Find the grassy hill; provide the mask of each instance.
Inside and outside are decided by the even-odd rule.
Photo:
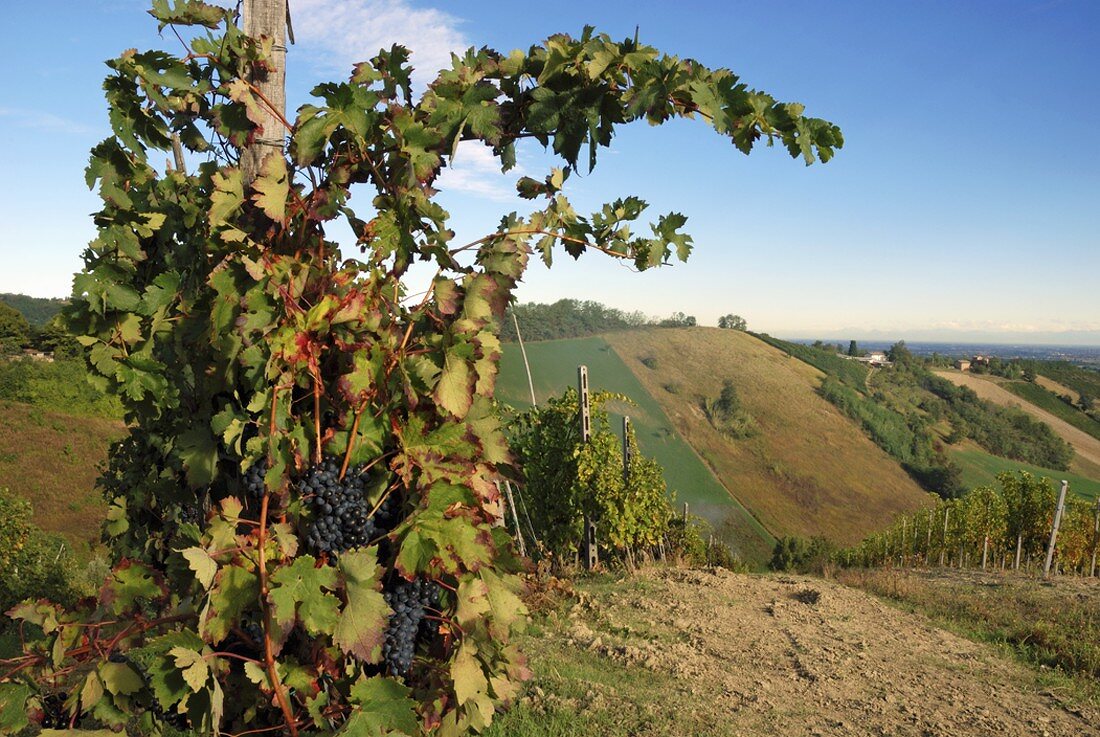
[[[988,453],[971,441],[967,441],[949,450],[951,457],[957,461],[962,469],[962,481],[969,487],[984,485],[997,486],[996,475],[1005,471],[1027,471],[1036,476],[1045,477],[1056,482],[1064,479],[1070,481],[1070,490],[1078,495],[1090,500],[1100,497],[1100,480],[1069,472],[1049,469],[999,457]]]
[[[709,328],[639,330],[609,335],[607,340],[671,419],[676,430],[694,447],[733,496],[746,506],[774,535],[824,535],[840,542],[855,541],[886,524],[897,512],[915,509],[925,503],[928,495],[890,457],[863,434],[859,427],[816,393],[824,375],[818,370],[747,333]],[[717,397],[725,379],[733,381],[745,410],[752,415],[761,432],[744,440],[732,440],[716,431],[701,410],[701,399]]]
[[[691,512],[709,520],[718,534],[746,560],[761,562],[770,555],[775,539],[719,482],[700,458],[676,431],[662,408],[651,396],[603,337],[527,343],[537,401],[561,394],[567,387],[576,385],[578,364],[588,366],[591,389],[621,393],[631,398],[637,406],[609,406],[615,428],[622,414],[630,414],[642,452],[654,458],[662,465],[669,488],[675,491],[678,503],[687,502]],[[517,408],[530,407],[530,393],[518,345],[506,343],[497,388],[498,398]]]
[[[99,538],[100,525],[104,517],[105,506],[94,486],[99,464],[105,460],[108,445],[124,433],[123,424],[118,420],[89,417],[82,418],[27,404],[0,400],[0,485],[33,502],[35,523],[47,531],[61,534],[69,541],[78,556],[86,556]]]
[[[27,320],[33,327],[40,328],[46,325],[63,307],[68,301],[67,299],[51,298],[37,298],[19,294],[1,293],[0,301],[21,312]]]

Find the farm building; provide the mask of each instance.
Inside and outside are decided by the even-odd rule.
[[[971,365],[971,361],[963,359],[955,360],[955,368],[961,371],[968,371]]]

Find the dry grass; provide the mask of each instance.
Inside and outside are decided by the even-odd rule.
[[[32,502],[35,523],[47,531],[62,534],[69,540],[78,556],[86,557],[97,540],[106,507],[94,487],[98,465],[105,459],[108,444],[123,434],[124,428],[120,421],[95,418],[79,418],[15,402],[0,402],[0,485]]]
[[[1047,581],[1024,574],[1009,572],[958,571],[950,569],[908,570],[876,569],[840,569],[833,574],[839,582],[879,595],[927,615],[935,621],[975,639],[1004,647],[1030,664],[1063,672],[1078,680],[1089,700],[1100,703],[1100,642],[1100,581],[1074,577],[1060,577]]]
[[[697,450],[734,497],[747,507],[774,535],[823,535],[847,545],[886,525],[898,512],[914,510],[927,502],[927,495],[887,454],[872,443],[855,424],[814,392],[824,374],[743,332],[707,328],[638,330],[607,335],[608,341],[663,409],[679,433]],[[761,427],[758,436],[741,440],[727,439],[710,425],[699,406],[702,397],[717,397],[724,379],[732,379],[745,408]],[[656,368],[645,368],[640,359],[656,357]],[[674,395],[661,387],[676,384],[683,389]]]

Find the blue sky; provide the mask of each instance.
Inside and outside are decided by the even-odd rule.
[[[572,264],[563,254],[551,271],[535,263],[517,294],[523,302],[575,297],[659,316],[682,310],[708,325],[729,311],[745,316],[751,328],[788,336],[991,340],[1100,344],[1100,147],[1094,142],[1100,114],[1100,2],[1076,2],[602,2],[506,3],[349,0],[290,0],[299,43],[289,53],[288,103],[292,109],[305,102],[313,83],[346,75],[351,63],[394,41],[408,44],[424,74],[445,62],[449,50],[484,44],[503,50],[527,46],[556,31],[578,33],[587,22],[619,38],[634,34],[664,51],[732,69],[748,83],[840,124],[848,142],[832,163],[806,168],[775,148],[745,157],[698,122],[624,128],[593,174],[571,180],[569,193],[580,209],[623,195],[640,194],[656,212],[685,212],[697,249],[688,263],[639,275],[593,255]],[[8,31],[0,55],[0,290],[55,297],[67,294],[83,246],[94,234],[90,219],[98,200],[82,183],[88,148],[108,133],[100,84],[106,59],[129,47],[177,49],[174,37],[158,37],[143,0],[43,0],[2,4],[0,20]],[[498,177],[482,152],[470,150],[440,184],[459,237],[488,233],[503,212],[516,208],[509,178]],[[520,169],[536,175],[551,163],[537,147],[521,150]]]

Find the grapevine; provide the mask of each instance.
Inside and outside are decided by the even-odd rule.
[[[795,158],[828,160],[843,143],[838,128],[744,85],[734,74],[662,54],[634,40],[616,42],[587,28],[578,38],[558,34],[522,53],[469,49],[414,100],[407,51],[397,45],[356,66],[347,81],[319,85],[288,127],[289,157],[272,152],[250,181],[239,164],[268,102],[249,80],[265,70],[272,40],[243,35],[229,11],[197,0],[154,0],[152,16],[187,44],[180,53],[128,50],[112,61],[105,87],[113,135],[94,148],[86,175],[103,200],[66,320],[86,350],[96,384],[122,399],[131,431],[113,450],[101,484],[110,504],[105,532],[115,565],[98,598],[69,611],[47,601],[25,602],[8,614],[31,633],[23,655],[0,663],[0,733],[61,722],[147,733],[443,734],[483,729],[529,673],[512,637],[524,620],[516,557],[499,519],[498,479],[512,463],[492,402],[504,310],[532,252],[549,264],[558,246],[574,259],[592,249],[644,269],[689,256],[692,244],[679,213],[659,216],[645,235],[632,231],[648,204],[626,196],[589,215],[577,214],[563,191],[567,178],[585,162],[590,170],[620,123],[700,117],[747,154],[759,139],[780,143]],[[508,172],[524,138],[551,148],[565,162],[542,179],[519,177],[517,190],[535,209],[506,215],[488,235],[457,245],[432,187],[463,146],[487,146]],[[408,293],[408,269],[426,261],[436,272],[424,294]],[[192,171],[156,167],[176,139],[189,153]],[[345,250],[327,235],[338,222],[350,228],[356,243]],[[362,216],[350,207],[353,193],[369,202]]]

